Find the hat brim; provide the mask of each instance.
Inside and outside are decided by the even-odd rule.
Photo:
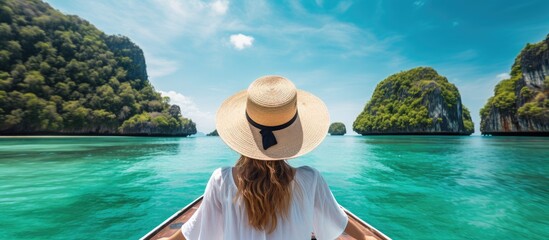
[[[243,90],[230,97],[223,102],[216,115],[216,128],[220,137],[230,148],[243,155],[254,159],[263,160],[281,160],[295,158],[305,154],[311,151],[318,146],[327,135],[329,126],[329,113],[325,104],[318,98],[312,94],[301,90],[297,90],[297,107],[298,117],[289,127],[279,130],[273,132],[276,138],[278,143],[264,150],[262,146],[262,137],[259,129],[251,125],[247,120],[245,115],[247,99],[247,91]]]

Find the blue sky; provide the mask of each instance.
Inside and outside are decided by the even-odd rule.
[[[173,103],[180,105],[184,116],[192,118],[197,124],[198,130],[206,133],[215,129],[215,113],[223,100],[234,93],[245,88],[255,79],[261,76],[274,74],[289,77],[299,88],[313,93],[325,101],[330,111],[332,120],[345,122],[348,133],[352,132],[352,123],[370,98],[377,83],[392,74],[419,66],[431,66],[457,86],[461,93],[462,101],[471,111],[477,135],[479,131],[479,110],[493,93],[493,88],[498,81],[506,76],[516,56],[526,43],[542,41],[549,32],[549,0],[510,1],[506,0],[467,1],[415,0],[408,1],[356,0],[331,1],[325,0],[308,1],[220,0],[115,0],[46,0],[55,8],[65,13],[78,15],[108,34],[121,34],[129,37],[143,49],[146,58],[149,79],[157,90],[170,97]]]

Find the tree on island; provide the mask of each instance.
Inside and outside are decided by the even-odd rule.
[[[340,122],[335,122],[330,125],[328,132],[331,135],[345,135],[346,133],[346,128],[344,124]]]

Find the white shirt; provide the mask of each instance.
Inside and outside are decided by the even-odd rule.
[[[236,240],[244,240],[251,239],[255,240],[282,239],[311,239],[311,233],[314,232],[317,239],[334,239],[341,235],[347,224],[348,219],[346,214],[339,206],[325,181],[317,170],[307,166],[296,168],[294,179],[291,183],[292,191],[291,203],[287,219],[279,217],[276,229],[271,233],[258,230],[248,224],[248,219],[244,204],[241,199],[234,201],[238,191],[233,179],[231,167],[216,169],[207,183],[202,204],[190,219],[181,228],[182,232],[186,239],[213,240],[219,239]]]

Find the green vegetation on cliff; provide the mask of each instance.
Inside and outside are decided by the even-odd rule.
[[[353,130],[360,134],[383,133],[405,133],[440,132],[469,134],[473,132],[474,127],[467,109],[463,107],[462,112],[460,96],[457,88],[444,77],[439,75],[435,70],[429,67],[419,67],[390,76],[378,84],[371,99],[366,105],[363,112],[358,116],[353,125]],[[461,115],[462,119],[455,119]]]
[[[494,96],[490,97],[484,107],[480,110],[481,120],[481,132],[504,132],[537,131],[547,127],[547,121],[549,121],[549,76],[543,77],[543,65],[549,68],[548,52],[549,54],[549,34],[546,39],[540,42],[533,44],[527,44],[516,58],[511,69],[510,78],[500,81],[496,86],[494,90]]]
[[[126,37],[106,35],[91,24],[77,16],[66,16],[41,1],[0,0],[0,133],[18,134],[33,133],[98,134],[154,134],[187,135],[196,133],[194,122],[180,116],[179,108],[170,108],[169,99],[163,99],[149,82],[142,50]],[[142,133],[138,126],[149,126]]]
[[[330,125],[328,132],[331,135],[345,135],[346,133],[346,128],[344,124],[340,122],[335,122]]]
[[[515,104],[517,97],[515,93],[515,89],[518,82],[522,76],[522,73],[520,67],[520,55],[515,59],[515,63],[513,65],[510,78],[500,81],[495,87],[494,92],[494,96],[490,97],[487,103],[480,111],[481,117],[487,117],[489,109],[493,106],[503,111],[512,113],[516,111]],[[521,90],[525,95],[530,94],[528,89]],[[482,128],[482,122],[481,124],[481,130]]]
[[[468,132],[473,133],[474,131],[474,124],[472,121],[471,115],[469,110],[464,105],[462,108],[463,113],[463,117],[462,117],[464,125],[465,131]]]

